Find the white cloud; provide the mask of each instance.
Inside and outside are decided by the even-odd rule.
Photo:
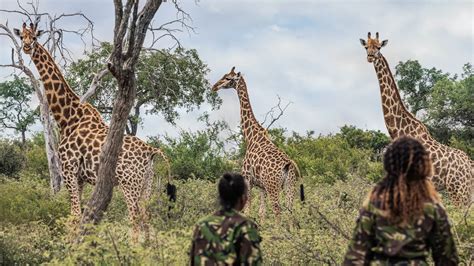
[[[367,31],[379,31],[382,39],[389,39],[389,45],[382,50],[392,68],[400,61],[416,59],[425,67],[435,67],[452,73],[459,72],[464,63],[473,61],[472,55],[473,11],[471,1],[423,1],[419,2],[367,1],[243,1],[204,0],[195,5],[193,1],[183,1],[183,6],[192,16],[198,35],[184,33],[180,38],[186,47],[197,49],[202,59],[206,61],[212,71],[209,76],[210,82],[214,82],[235,65],[244,75],[248,83],[250,98],[258,119],[275,104],[277,93],[285,100],[293,102],[278,124],[290,130],[301,132],[308,130],[324,133],[337,131],[343,124],[353,124],[364,128],[385,130],[381,109],[378,84],[373,68],[366,60],[365,52],[357,39],[366,37]],[[69,1],[67,5],[58,6],[56,1],[41,1],[46,9],[58,13],[82,10],[96,22],[96,36],[102,40],[112,40],[113,12],[110,1]],[[219,95],[223,98],[222,108],[212,114],[212,118],[225,120],[235,128],[239,122],[239,106],[235,91],[220,91]],[[168,133],[174,134],[179,130],[167,124],[158,116],[148,116],[140,135],[144,136]],[[201,126],[196,121],[199,111],[189,114],[183,113],[177,127],[187,129],[195,129]],[[175,17],[176,13],[171,4],[166,3],[158,13],[156,23]],[[1,45],[0,64],[9,59],[8,46],[2,39]],[[8,9],[16,5],[16,1],[7,0]],[[21,22],[18,18],[10,17],[10,24]],[[0,77],[4,76],[4,70],[0,70]],[[78,45],[70,41],[70,47]]]

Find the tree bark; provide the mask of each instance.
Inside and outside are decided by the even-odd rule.
[[[48,168],[50,175],[50,182],[51,192],[54,194],[60,191],[62,178],[61,177],[61,166],[57,149],[57,139],[54,134],[54,128],[52,120],[49,114],[49,110],[47,102],[41,89],[40,82],[35,77],[31,69],[25,66],[22,56],[21,47],[10,30],[6,25],[0,24],[0,28],[4,30],[6,34],[11,40],[15,48],[12,48],[12,64],[8,65],[1,65],[4,67],[13,67],[18,69],[24,73],[29,79],[34,89],[40,104],[40,117],[44,130],[45,145],[48,164]],[[14,62],[13,57],[15,50],[16,52],[18,62]]]
[[[118,157],[121,151],[122,142],[124,134],[124,129],[127,121],[126,119],[130,111],[136,94],[136,90],[134,73],[127,74],[128,78],[123,78],[119,84],[119,90],[115,100],[114,107],[112,114],[112,118],[108,134],[100,156],[100,162],[97,181],[92,195],[84,212],[81,224],[93,223],[96,224],[101,220],[104,212],[107,208],[112,198],[116,165]]]
[[[115,99],[109,131],[101,152],[97,181],[92,195],[84,212],[81,222],[81,235],[87,234],[85,224],[92,223],[97,224],[101,219],[110,202],[113,192],[113,187],[118,157],[121,151],[125,127],[127,123],[127,119],[136,97],[135,67],[146,35],[147,30],[152,19],[160,6],[162,1],[156,0],[148,0],[144,5],[142,10],[138,13],[138,8],[139,4],[137,0],[128,0],[124,6],[121,0],[114,0],[115,12],[114,43],[113,49],[109,60],[108,69],[117,80],[118,86],[118,91]]]

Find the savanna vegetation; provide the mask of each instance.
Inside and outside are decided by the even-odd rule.
[[[155,187],[152,199],[148,202],[147,207],[151,214],[151,235],[149,240],[134,244],[130,241],[130,229],[125,202],[120,191],[116,190],[104,220],[79,244],[74,244],[72,229],[70,224],[68,194],[64,188],[58,195],[52,196],[49,189],[47,164],[41,135],[36,135],[24,145],[19,142],[2,140],[1,145],[8,153],[0,152],[0,166],[2,172],[0,184],[0,257],[2,264],[37,264],[42,263],[54,265],[73,264],[147,264],[182,265],[187,263],[187,253],[194,224],[197,218],[209,214],[218,207],[216,181],[222,172],[238,170],[242,144],[234,149],[225,149],[233,140],[223,140],[216,136],[226,127],[225,123],[207,123],[205,130],[194,132],[183,131],[179,137],[161,136],[150,139],[151,144],[161,146],[170,158],[179,196],[168,214],[169,203],[162,188]],[[306,193],[306,204],[296,203],[292,216],[285,212],[279,225],[274,223],[271,208],[267,209],[267,219],[259,221],[257,213],[258,204],[254,204],[250,216],[257,220],[263,237],[262,247],[266,264],[337,264],[341,262],[358,213],[358,209],[372,185],[383,176],[380,153],[389,142],[387,135],[377,131],[359,129],[353,126],[343,126],[338,133],[325,136],[316,136],[312,131],[302,135],[279,128],[271,129],[270,133],[274,141],[297,161],[303,174]],[[472,214],[456,208],[444,197],[446,207],[451,218],[455,237],[462,260],[467,265],[473,262],[474,227]],[[164,173],[163,165],[156,161],[156,180]],[[86,200],[93,189],[88,185],[85,195]]]
[[[49,264],[53,265],[92,264],[142,264],[185,265],[194,222],[217,209],[216,181],[224,171],[238,171],[245,151],[240,133],[231,131],[225,121],[211,121],[206,113],[201,118],[204,128],[198,131],[182,131],[178,136],[162,135],[150,137],[147,142],[163,149],[170,160],[174,182],[178,189],[176,203],[168,202],[161,180],[165,173],[164,167],[157,158],[154,192],[147,205],[150,214],[151,232],[149,239],[134,243],[130,239],[130,226],[123,194],[117,189],[102,221],[88,230],[82,241],[76,242],[76,233],[71,223],[69,197],[65,188],[55,195],[51,191],[44,135],[37,132],[29,132],[32,125],[38,121],[40,112],[29,104],[35,90],[25,78],[15,76],[11,80],[0,83],[0,192],[0,265]],[[384,175],[381,160],[383,151],[390,139],[382,132],[345,125],[337,132],[327,135],[318,135],[313,131],[298,133],[282,128],[270,128],[269,133],[275,143],[289,155],[300,166],[306,193],[306,203],[296,202],[292,213],[284,212],[280,224],[275,223],[270,208],[266,220],[258,220],[256,203],[249,216],[257,220],[263,239],[262,246],[265,264],[304,265],[341,264],[361,204],[369,190]],[[141,36],[141,42],[134,57],[133,72],[118,68],[108,69],[89,101],[94,104],[107,120],[119,106],[124,114],[123,132],[136,136],[145,114],[162,114],[169,123],[176,123],[180,114],[177,110],[192,111],[206,101],[214,108],[219,108],[220,100],[210,89],[206,76],[210,70],[193,49],[153,49],[140,51],[145,36]],[[404,99],[411,111],[425,122],[438,140],[467,152],[472,158],[474,154],[473,111],[474,72],[471,64],[466,64],[461,75],[453,75],[434,68],[424,68],[415,60],[397,64],[396,74]],[[101,72],[112,53],[115,66],[119,66],[129,54],[119,50],[115,45],[103,41],[81,59],[67,66],[64,72],[69,83],[82,95],[88,91],[96,73]],[[462,262],[466,265],[474,264],[474,225],[472,212],[457,208],[443,195]],[[112,99],[131,88],[133,97],[123,97],[128,103],[117,106]],[[92,194],[93,188],[87,185],[82,206]],[[20,137],[7,138],[3,133],[7,128]],[[118,35],[114,41],[122,41]]]

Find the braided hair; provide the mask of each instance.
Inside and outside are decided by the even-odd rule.
[[[383,163],[386,174],[384,178],[376,185],[370,197],[370,201],[374,203],[383,210],[387,211],[388,218],[391,223],[404,225],[412,221],[413,218],[418,217],[423,214],[423,205],[427,202],[439,202],[439,197],[434,187],[429,178],[433,173],[433,168],[431,160],[428,153],[422,144],[417,140],[411,137],[403,136],[394,141],[387,149],[384,155]]]
[[[219,182],[218,187],[220,203],[224,210],[228,210],[232,209],[236,205],[238,201],[247,191],[246,184],[242,175],[234,173],[225,173]]]

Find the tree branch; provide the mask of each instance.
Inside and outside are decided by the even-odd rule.
[[[95,75],[87,91],[82,95],[80,100],[82,104],[83,103],[86,102],[88,99],[97,93],[97,88],[100,83],[101,79],[107,74],[109,73],[109,71],[107,67],[104,67],[102,70],[95,74]]]
[[[283,108],[281,105],[281,97],[278,95],[277,94],[278,101],[277,105],[276,105],[269,110],[265,115],[264,122],[263,120],[262,125],[266,123],[267,119],[270,119],[270,121],[267,127],[266,128],[267,130],[277,121],[282,117],[285,111],[292,102],[288,102]],[[276,116],[275,113],[276,109],[278,112],[278,114]]]

